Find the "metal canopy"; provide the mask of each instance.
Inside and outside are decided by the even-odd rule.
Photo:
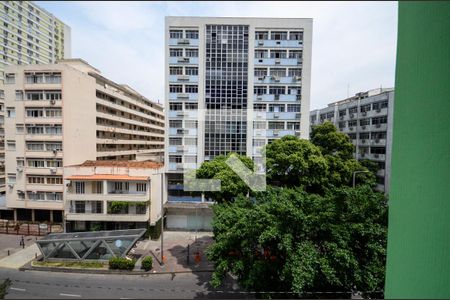
[[[107,260],[113,257],[124,257],[145,233],[147,229],[131,229],[127,230],[106,231],[88,232],[58,233],[48,235],[42,239],[36,242],[45,260],[49,259],[62,260]]]

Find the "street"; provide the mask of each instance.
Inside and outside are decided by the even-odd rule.
[[[108,275],[31,271],[21,271],[9,269],[0,269],[0,278],[3,282],[8,277],[12,282],[5,299],[25,299],[98,298],[122,299],[157,298],[173,299],[178,298],[249,298],[251,295],[233,289],[233,284],[230,279],[223,287],[216,290],[211,288],[208,283],[211,276],[210,272],[188,273],[178,273],[172,278],[172,274],[128,275]]]

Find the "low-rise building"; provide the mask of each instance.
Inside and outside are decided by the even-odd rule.
[[[343,100],[331,103],[325,108],[311,111],[310,116],[310,126],[322,124],[327,121],[331,122],[342,132],[348,135],[355,146],[354,157],[359,160],[365,159],[373,161],[377,163],[379,168],[377,175],[377,190],[389,193],[392,140],[394,92],[394,88],[379,88],[364,92],[358,93],[354,96]]]
[[[163,164],[151,161],[87,161],[78,165],[64,167],[64,210],[66,230],[71,231],[115,230],[145,228],[149,226],[154,226],[161,217],[161,206],[163,169]]]

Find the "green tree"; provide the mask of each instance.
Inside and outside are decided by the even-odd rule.
[[[325,184],[327,180],[328,168],[327,163],[318,147],[306,140],[298,138],[294,136],[285,136],[280,139],[275,140],[265,148],[267,176],[270,183],[283,186],[303,186],[307,189],[319,188]]]
[[[369,170],[366,166],[374,167],[368,163],[364,165],[360,162],[353,158],[354,146],[347,135],[338,131],[336,127],[330,122],[326,121],[324,124],[313,126],[310,135],[310,141],[320,149],[329,167],[328,180],[329,185],[340,186],[345,185],[349,186],[352,184],[353,174],[356,171],[365,171]],[[374,187],[376,180],[375,173],[357,173],[357,184],[368,184]]]
[[[254,167],[253,161],[249,157],[230,152],[227,156],[223,155],[215,157],[213,160],[203,162],[200,168],[196,172],[196,177],[204,179],[219,179],[221,182],[221,192],[205,192],[205,196],[219,202],[230,201],[240,194],[246,195],[250,193],[250,189],[240,177],[226,164],[226,160],[232,155],[236,155],[246,167],[253,171]]]
[[[354,188],[347,187],[332,188],[324,195],[306,193],[303,188],[271,188],[266,192],[258,193],[254,199],[239,196],[234,203],[218,204],[214,206],[215,217],[213,223],[215,242],[208,249],[207,254],[209,259],[215,263],[215,270],[212,280],[213,286],[219,286],[228,271],[237,277],[239,284],[247,290],[262,292],[267,291],[283,291],[299,293],[293,296],[308,296],[308,292],[321,291],[375,291],[383,288],[387,223],[387,210],[384,195],[373,191],[368,185]],[[330,296],[339,297],[343,295],[333,294]]]
[[[5,297],[8,293],[8,289],[11,285],[11,280],[8,278],[6,278],[0,285],[0,299],[4,299]]]

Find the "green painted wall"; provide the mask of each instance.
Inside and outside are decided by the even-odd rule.
[[[386,284],[386,298],[450,298],[450,2],[399,2],[398,37],[395,94],[391,182]]]

